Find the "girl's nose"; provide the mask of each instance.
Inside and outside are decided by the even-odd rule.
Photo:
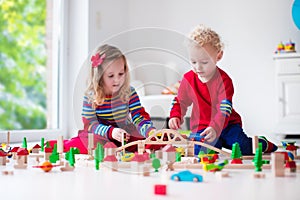
[[[119,82],[120,78],[116,76],[113,80],[115,82]]]

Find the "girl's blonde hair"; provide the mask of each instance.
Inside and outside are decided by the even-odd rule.
[[[101,56],[105,55],[104,56],[103,62],[101,64],[96,67],[92,67],[92,63],[91,60],[89,65],[90,71],[90,76],[88,80],[88,86],[85,92],[85,94],[88,98],[90,102],[92,102],[93,107],[94,109],[97,105],[101,105],[104,101],[105,97],[103,80],[103,75],[106,68],[108,66],[116,60],[120,58],[124,59],[125,81],[123,85],[120,89],[119,94],[120,97],[123,102],[127,102],[129,100],[130,92],[130,78],[128,66],[126,58],[121,51],[117,48],[116,47],[105,44],[105,45],[100,46],[93,55],[99,54]]]
[[[201,24],[201,25],[196,26],[192,31],[189,36],[189,38],[191,41],[193,43],[197,45],[204,46],[205,44],[209,44],[217,50],[218,52],[223,50],[224,45],[223,44],[219,35],[214,31],[212,29],[205,26]]]

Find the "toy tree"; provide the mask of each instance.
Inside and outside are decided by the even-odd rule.
[[[73,147],[73,154],[80,154],[80,150],[76,147]]]
[[[263,144],[259,143],[258,148],[256,150],[255,156],[253,160],[253,162],[255,167],[255,171],[262,171],[262,164],[263,166],[262,157],[262,145]]]
[[[46,148],[51,148],[51,146],[49,142],[50,141],[47,141],[45,147]]]
[[[200,159],[205,155],[204,151],[199,151],[198,156],[199,160]]]
[[[26,149],[27,149],[27,140],[25,136],[23,139],[22,147]]]
[[[160,165],[160,160],[156,158],[154,158],[152,162],[152,166],[155,170],[155,172],[158,172],[159,167],[160,169],[161,163]]]
[[[242,155],[239,144],[238,142],[237,142],[233,144],[232,149],[231,157],[232,159],[231,164],[242,164]]]
[[[59,153],[57,151],[57,145],[55,142],[54,147],[52,153],[49,157],[49,161],[52,163],[56,163],[57,160],[58,162],[59,158]]]
[[[255,171],[260,172],[262,168],[263,164],[269,164],[269,161],[267,160],[263,160],[262,157],[262,144],[260,143],[259,142],[258,147],[255,152],[255,155],[253,161],[252,161],[255,167]]]
[[[65,159],[69,161],[70,166],[74,167],[75,161],[75,156],[74,151],[72,146],[69,151],[69,152],[66,153],[65,158]]]
[[[181,153],[180,152],[176,152],[176,157],[175,161],[178,162],[182,161],[181,160]]]
[[[104,154],[104,150],[103,145],[102,145],[99,143],[97,143],[97,148],[95,150],[95,159],[94,157],[95,162],[95,166],[96,170],[99,170],[99,163],[102,162],[103,162]]]
[[[156,157],[155,153],[150,153],[150,158],[153,159],[151,158],[156,158]]]
[[[255,171],[257,172],[262,171],[262,168],[263,164],[267,164],[270,162],[266,160],[262,160],[262,144],[260,143],[259,142],[258,147],[256,150],[255,157],[254,155],[253,163],[255,167]]]
[[[41,148],[41,151],[44,152],[44,138],[41,138],[41,146],[40,144]]]

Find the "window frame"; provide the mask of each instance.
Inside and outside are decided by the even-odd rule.
[[[0,130],[0,142],[4,143],[8,142],[8,132],[10,132],[9,143],[17,143],[21,142],[25,136],[28,142],[39,141],[43,138],[46,140],[59,138],[57,137],[60,136],[67,137],[67,124],[65,123],[66,115],[68,109],[67,102],[67,79],[63,78],[67,73],[67,68],[62,66],[67,66],[67,38],[68,16],[68,10],[67,1],[61,0],[53,0],[52,3],[53,20],[52,25],[52,61],[52,76],[50,81],[47,80],[47,84],[51,82],[51,88],[49,91],[47,88],[47,93],[50,92],[53,94],[51,99],[52,105],[56,108],[52,115],[51,120],[50,118],[51,123],[57,123],[56,128],[48,127],[48,118],[47,121],[47,126],[45,129],[25,130]],[[47,99],[48,102],[48,96]]]

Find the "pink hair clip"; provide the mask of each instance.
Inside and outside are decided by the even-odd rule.
[[[100,56],[99,52],[98,54],[97,52],[95,55],[91,57],[92,67],[95,68],[96,68],[103,63],[103,59],[104,60],[106,56],[105,53]]]

